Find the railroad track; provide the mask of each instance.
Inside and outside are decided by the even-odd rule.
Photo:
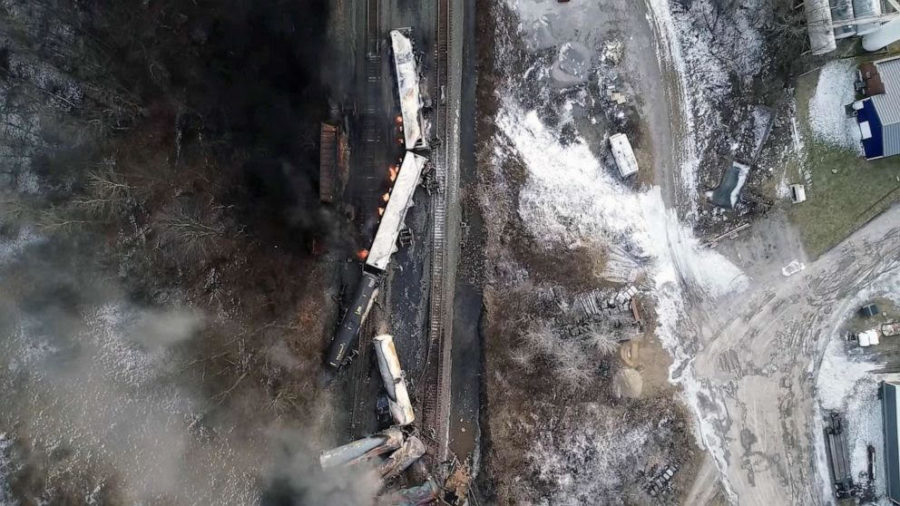
[[[442,139],[438,155],[433,157],[433,165],[439,190],[434,194],[432,204],[432,262],[430,280],[428,359],[424,370],[430,376],[423,387],[422,404],[424,426],[431,432],[433,450],[440,461],[446,460],[448,451],[447,442],[449,429],[450,397],[450,353],[452,349],[451,336],[446,331],[445,319],[447,315],[446,285],[447,210],[448,156],[446,139]],[[435,0],[438,2],[436,36],[434,55],[436,71],[432,97],[438,97],[438,105],[435,109],[435,126],[439,127],[438,132],[446,138],[450,134],[446,90],[448,83],[448,50],[450,44],[451,0]]]
[[[380,31],[381,0],[366,0],[366,11],[365,100],[362,112],[362,156],[366,177],[371,180],[377,179],[372,175],[382,173],[378,156],[384,148],[383,121],[377,106],[382,89],[382,57],[380,53],[381,46],[380,39],[382,35]],[[373,335],[373,318],[369,318],[362,326],[357,343],[358,354],[348,368],[349,377],[347,385],[352,389],[349,430],[349,438],[353,440],[363,436],[367,427],[363,420],[367,415],[363,409],[362,400],[366,394],[370,349],[369,342],[362,337]]]

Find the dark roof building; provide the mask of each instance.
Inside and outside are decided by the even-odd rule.
[[[885,469],[886,495],[894,504],[900,504],[900,440],[898,440],[898,391],[900,384],[886,382],[882,382],[881,387],[884,445],[884,454],[883,458]]]
[[[867,97],[856,103],[854,108],[857,109],[857,122],[860,129],[865,157],[870,160],[900,154],[900,56],[861,65],[859,75],[861,83],[860,90]]]

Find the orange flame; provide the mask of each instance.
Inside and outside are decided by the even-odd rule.
[[[403,120],[402,115],[397,115],[395,119],[395,121],[398,125],[401,124],[402,124]]]
[[[390,194],[388,193],[384,193],[386,194],[382,195],[382,199],[384,202],[388,202],[390,198]]]
[[[364,249],[357,251],[356,255],[359,260],[364,260],[367,258],[369,254],[369,250],[365,249]]]
[[[396,180],[398,173],[398,168],[393,165],[389,167],[389,178],[390,182],[394,182]]]

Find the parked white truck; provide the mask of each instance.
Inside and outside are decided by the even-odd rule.
[[[609,138],[612,153],[618,168],[619,173],[622,178],[626,178],[638,172],[638,164],[631,145],[626,135],[622,133],[616,133]]]

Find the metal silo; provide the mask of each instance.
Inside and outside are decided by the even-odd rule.
[[[849,22],[854,19],[854,15],[853,0],[831,0],[831,14],[834,23]],[[852,24],[846,24],[834,27],[834,35],[836,39],[840,39],[852,36],[856,34],[856,27]]]
[[[855,18],[859,19],[874,18],[882,15],[882,11],[881,0],[853,0],[853,7]],[[882,25],[877,21],[871,20],[868,22],[857,23],[856,27],[857,35],[861,36],[875,31]]]

